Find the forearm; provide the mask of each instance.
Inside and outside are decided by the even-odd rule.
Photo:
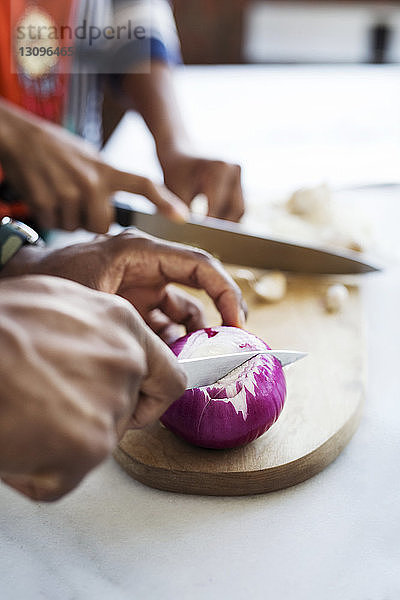
[[[132,74],[126,75],[122,83],[122,90],[131,107],[138,111],[142,116],[154,138],[160,163],[164,163],[166,156],[172,152],[190,152],[190,142],[181,115],[173,83],[171,71],[167,64],[160,61],[153,61],[150,74]]]

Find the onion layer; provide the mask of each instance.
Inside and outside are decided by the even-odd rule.
[[[282,411],[286,395],[286,382],[280,362],[272,356],[258,355],[211,386],[206,386],[186,391],[180,398],[171,405],[161,418],[161,422],[170,430],[190,443],[202,447],[218,449],[234,448],[249,443],[264,433],[277,419]],[[270,348],[263,341],[252,334],[238,328],[221,326],[213,328],[202,329],[178,339],[171,347],[172,351],[182,359],[252,350],[264,350]]]

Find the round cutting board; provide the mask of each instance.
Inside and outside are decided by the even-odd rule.
[[[352,287],[349,300],[341,313],[327,314],[321,300],[328,283],[322,279],[293,277],[289,282],[288,294],[282,302],[270,305],[258,304],[253,297],[246,297],[250,316],[247,329],[265,340],[272,348],[295,349],[309,352],[307,358],[285,368],[288,396],[282,413],[277,422],[262,436],[247,446],[231,450],[209,450],[195,447],[181,440],[158,423],[144,430],[126,432],[115,453],[116,460],[135,479],[151,487],[175,492],[212,495],[242,495],[268,492],[288,487],[308,479],[323,469],[338,456],[357,428],[361,414],[364,392],[365,343],[360,292]],[[208,302],[205,302],[210,322],[218,322],[217,316]]]

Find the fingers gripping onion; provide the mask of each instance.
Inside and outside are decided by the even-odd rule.
[[[276,421],[282,410],[286,394],[286,383],[281,365],[275,357],[259,355],[252,359],[212,385],[186,391],[162,416],[161,421],[167,428],[190,443],[207,448],[223,449],[237,447],[248,443],[260,436]],[[171,347],[173,352],[182,359],[252,350],[264,350],[269,348],[264,342],[255,336],[238,328],[221,326],[197,331],[179,339]]]

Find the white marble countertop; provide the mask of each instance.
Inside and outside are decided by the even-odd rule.
[[[228,498],[183,496],[149,489],[129,478],[111,459],[90,475],[79,489],[58,503],[50,505],[29,502],[6,487],[0,485],[0,597],[5,600],[131,600],[213,599],[352,600],[397,600],[400,596],[400,464],[399,341],[400,269],[393,263],[386,273],[369,278],[365,286],[369,349],[369,379],[364,415],[358,432],[337,460],[315,478],[287,490],[254,497]],[[240,68],[191,68],[177,75],[186,116],[201,147],[244,164],[246,189],[253,198],[325,179],[336,185],[353,182],[400,180],[400,72],[393,68]],[[108,158],[123,166],[157,176],[152,146],[135,116],[127,116],[108,148]],[[393,190],[366,192],[375,215],[377,236],[398,246],[397,231],[400,214],[399,191]],[[134,146],[128,157],[123,149],[130,143]]]

